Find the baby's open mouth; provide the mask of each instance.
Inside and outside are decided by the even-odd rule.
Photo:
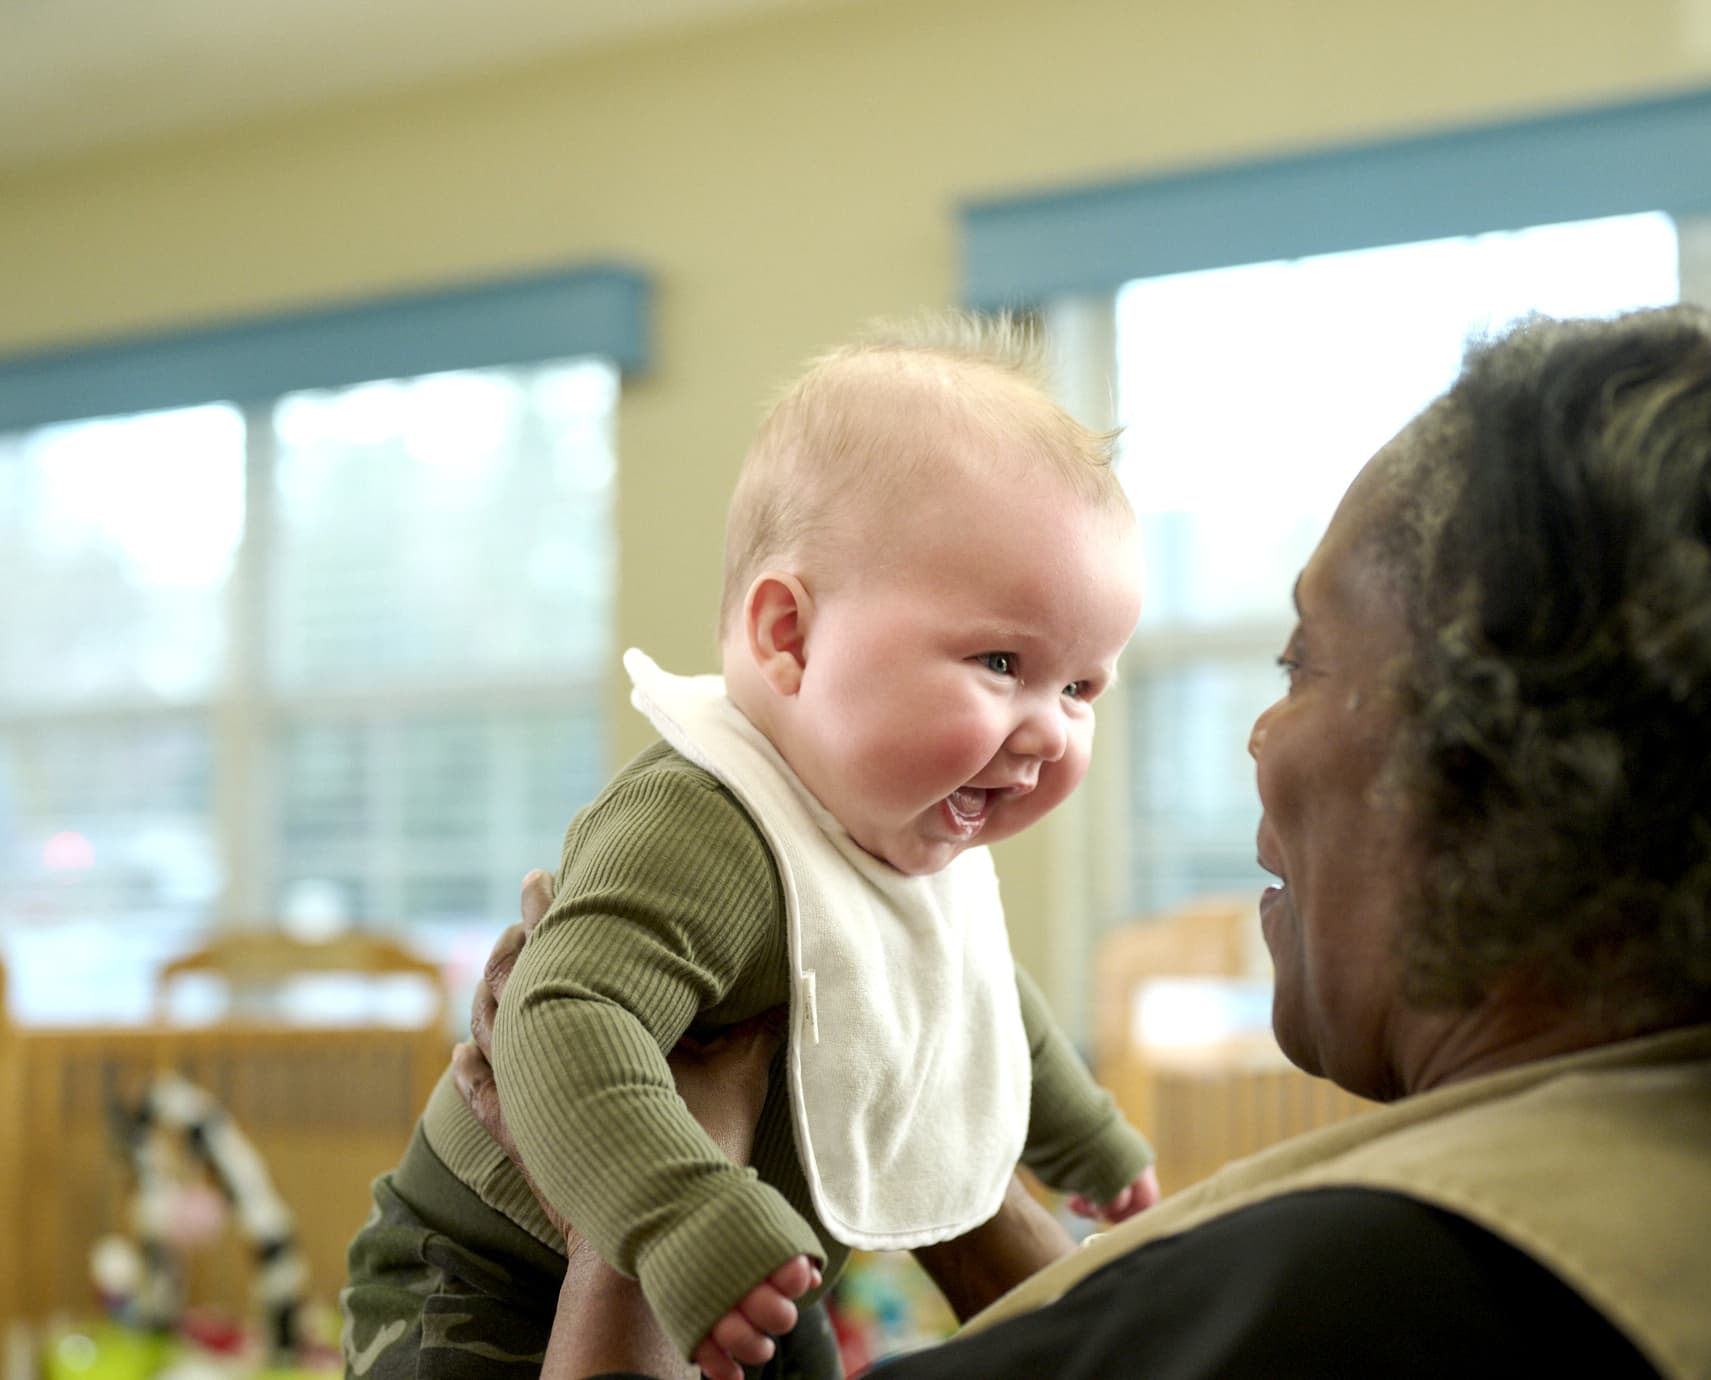
[[[953,825],[961,830],[972,832],[980,827],[987,815],[990,793],[982,788],[965,786],[951,793],[946,799],[945,804]]]

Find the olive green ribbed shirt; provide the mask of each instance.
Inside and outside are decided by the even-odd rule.
[[[772,854],[746,811],[720,782],[661,742],[626,766],[568,829],[555,902],[517,961],[496,1025],[492,1058],[518,1149],[541,1190],[613,1266],[636,1276],[667,1333],[685,1357],[746,1290],[797,1253],[821,1259],[828,1287],[849,1254],[816,1219],[796,1151],[781,1047],[757,1129],[751,1169],[733,1167],[695,1123],[677,1096],[664,1055],[687,1031],[720,1028],[788,1001],[790,988],[784,901]],[[1131,1181],[1152,1158],[1143,1140],[1124,1124],[1055,1026],[1037,989],[1018,971],[1021,1007],[1034,1065],[1025,1162],[1053,1187],[1106,1199]],[[563,1248],[521,1176],[470,1115],[447,1077],[429,1102],[424,1129],[434,1153],[490,1206],[548,1245]]]

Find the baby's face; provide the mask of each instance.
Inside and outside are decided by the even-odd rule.
[[[1037,821],[1064,799],[1085,776],[1093,736],[1095,699],[1110,682],[1140,613],[1140,566],[1133,522],[1074,497],[1056,475],[1011,472],[1003,479],[945,481],[932,493],[908,495],[869,537],[865,557],[815,596],[802,681],[781,748],[798,774],[864,850],[908,875],[933,874],[970,846],[1004,840]]]

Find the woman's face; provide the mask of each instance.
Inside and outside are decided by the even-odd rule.
[[[1385,468],[1402,462],[1399,438],[1368,464],[1348,491],[1296,585],[1297,624],[1281,659],[1289,682],[1282,697],[1260,715],[1249,738],[1263,812],[1258,834],[1259,862],[1280,880],[1261,897],[1261,927],[1275,966],[1273,1026],[1280,1045],[1295,1064],[1365,1096],[1397,1096],[1396,1025],[1402,1015],[1392,941],[1411,878],[1401,812],[1382,783],[1396,727],[1392,675],[1407,645],[1402,610],[1364,538],[1382,514]]]

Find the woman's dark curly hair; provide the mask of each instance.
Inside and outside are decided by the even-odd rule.
[[[1400,788],[1418,811],[1425,858],[1421,904],[1403,939],[1406,995],[1423,1006],[1471,1006],[1499,980],[1519,977],[1618,1035],[1711,1018],[1711,314],[1673,307],[1601,321],[1532,320],[1470,352],[1458,382],[1416,427],[1415,451],[1384,542],[1410,620],[1414,652],[1403,675],[1404,724],[1397,759]]]

